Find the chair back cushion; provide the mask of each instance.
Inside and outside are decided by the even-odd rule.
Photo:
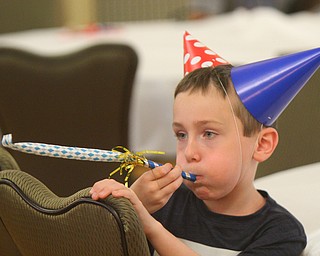
[[[0,171],[0,215],[1,219],[0,226],[1,239],[0,244],[0,251],[2,255],[50,256],[57,255],[75,256],[84,255],[147,255],[149,252],[145,236],[140,223],[132,206],[128,200],[109,197],[105,200],[95,201],[89,197],[89,188],[81,190],[69,197],[58,197],[43,184],[27,173],[15,170]]]
[[[0,145],[0,171],[10,169],[14,169],[18,170],[20,169],[19,166],[15,160],[9,152],[2,147]]]

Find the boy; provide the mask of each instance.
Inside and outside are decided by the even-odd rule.
[[[128,189],[113,180],[104,180],[96,183],[91,190],[93,199],[103,198],[111,194],[116,197],[127,197],[133,204],[143,225],[147,237],[155,251],[161,255],[288,255],[292,256],[301,254],[306,244],[306,238],[302,225],[286,210],[275,202],[266,192],[255,189],[253,182],[258,163],[266,160],[271,156],[278,143],[278,135],[276,130],[270,126],[283,109],[282,105],[265,112],[264,108],[269,108],[271,95],[265,100],[267,104],[258,101],[263,107],[257,106],[254,99],[261,89],[247,97],[242,85],[248,81],[238,74],[246,71],[234,69],[218,56],[214,57],[211,67],[202,67],[205,62],[212,61],[212,53],[207,61],[207,55],[201,55],[201,64],[197,55],[189,51],[185,55],[186,75],[176,88],[173,112],[173,129],[177,139],[177,165],[173,170],[171,165],[167,164],[145,173]],[[196,176],[196,182],[182,181],[181,170],[189,172]],[[196,63],[201,66],[189,68]],[[185,40],[191,36],[187,34]],[[253,87],[251,82],[249,88]]]

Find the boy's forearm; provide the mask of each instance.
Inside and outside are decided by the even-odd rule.
[[[159,255],[164,256],[173,256],[171,255],[180,256],[188,256],[199,255],[192,250],[192,249],[187,246],[176,237],[163,227],[161,223],[157,221],[152,217],[151,218],[153,219],[153,223],[146,230],[145,228],[145,233],[148,239],[152,245]]]
[[[177,238],[162,226],[162,224],[156,220],[153,216],[149,214],[147,210],[143,205],[143,204],[135,195],[134,197],[128,197],[133,205],[142,224],[144,232],[146,236],[156,251],[162,256],[171,255],[180,256],[198,255],[194,251],[183,243]]]

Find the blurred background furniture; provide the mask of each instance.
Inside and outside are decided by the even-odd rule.
[[[105,43],[79,49],[70,53],[57,56],[42,56],[25,51],[11,48],[0,48],[0,88],[1,92],[0,107],[0,128],[3,134],[12,133],[15,141],[28,141],[62,145],[106,149],[110,150],[117,145],[128,147],[129,110],[132,90],[138,59],[135,51],[127,45]],[[119,164],[90,162],[43,157],[16,152],[11,152],[21,169],[31,174],[39,179],[58,195],[69,195],[82,188],[92,185],[96,181],[108,177],[109,172],[116,168]]]
[[[86,255],[104,256],[111,255],[117,256],[130,255],[148,255],[149,251],[147,241],[141,224],[130,202],[123,198],[116,199],[110,196],[104,200],[95,201],[90,198],[88,187],[68,197],[58,197],[42,183],[27,173],[17,170],[5,170],[0,172],[0,255],[20,256],[65,255],[71,256]]]

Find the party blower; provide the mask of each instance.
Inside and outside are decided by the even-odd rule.
[[[11,134],[3,135],[2,141],[2,145],[8,148],[26,153],[42,156],[77,160],[101,162],[119,162],[120,166],[109,174],[110,179],[114,174],[119,172],[121,176],[124,170],[126,174],[124,181],[124,185],[128,186],[128,180],[132,172],[136,166],[144,166],[152,169],[161,165],[161,164],[155,162],[147,159],[143,154],[162,154],[165,152],[157,151],[145,151],[133,153],[124,147],[118,146],[110,150],[102,150],[98,149],[64,146],[41,143],[25,142],[13,143]],[[193,182],[196,180],[196,176],[183,171],[181,176],[185,179]]]

